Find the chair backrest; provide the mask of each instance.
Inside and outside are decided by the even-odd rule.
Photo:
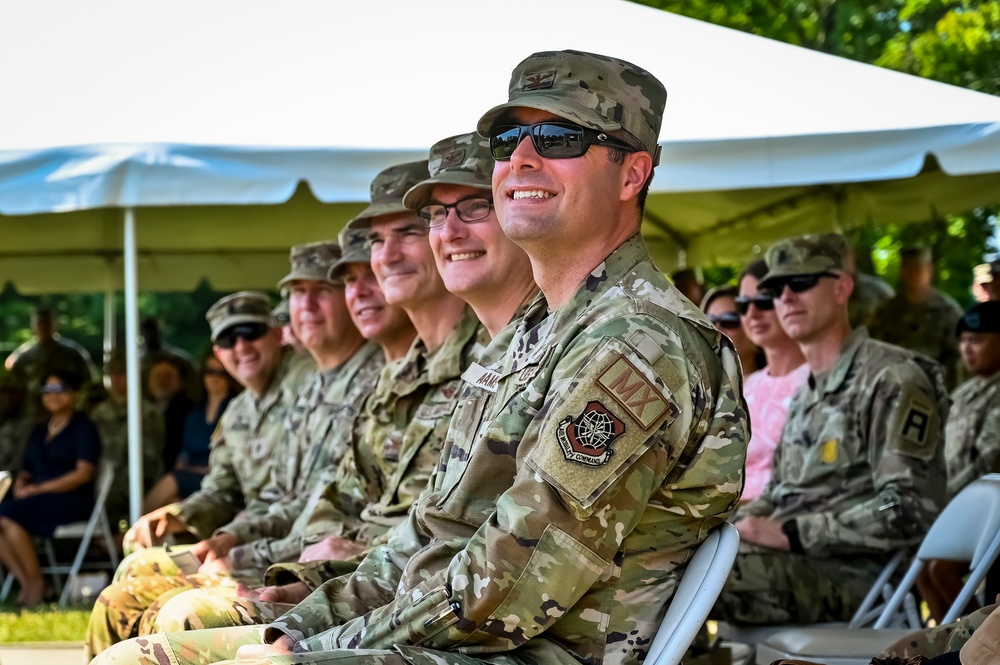
[[[961,614],[1000,552],[1000,474],[988,474],[970,484],[951,500],[935,521],[925,537],[910,568],[886,605],[874,628],[879,629],[889,627],[927,561],[934,559],[969,561],[971,572],[959,595],[944,618],[941,624],[950,623]]]
[[[712,609],[734,564],[739,547],[739,536],[735,527],[728,523],[724,523],[712,531],[699,547],[683,574],[658,630],[652,642],[644,665],[678,665]]]
[[[9,471],[0,471],[0,501],[4,498],[10,487],[12,483],[12,477]]]

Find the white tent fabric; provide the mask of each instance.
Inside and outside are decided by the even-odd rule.
[[[439,138],[472,129],[481,112],[504,98],[510,70],[524,55],[547,48],[573,48],[614,54],[645,66],[664,81],[670,93],[663,133],[664,156],[652,188],[645,230],[663,268],[670,268],[683,248],[690,263],[744,258],[752,247],[797,230],[841,227],[866,220],[915,221],[997,202],[1000,194],[1000,99],[752,36],[619,0],[510,0],[502,5],[470,0],[377,1],[337,4],[320,0],[235,0],[135,3],[128,0],[20,0],[0,5],[0,63],[0,84],[5,100],[0,127],[0,225],[19,239],[0,248],[0,280],[14,279],[24,291],[42,291],[74,273],[73,287],[85,291],[120,283],[120,215],[98,214],[106,225],[81,231],[97,210],[136,207],[138,267],[142,288],[187,288],[204,276],[221,288],[270,285],[281,274],[284,251],[291,242],[331,237],[366,198],[371,177],[389,164],[418,158]]]

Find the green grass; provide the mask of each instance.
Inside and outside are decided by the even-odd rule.
[[[8,607],[0,607],[0,643],[22,642],[83,641],[87,624],[91,609],[78,607],[61,610],[54,604],[45,604],[30,610]]]

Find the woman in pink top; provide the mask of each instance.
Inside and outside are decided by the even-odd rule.
[[[761,494],[771,477],[771,465],[774,452],[780,440],[792,396],[808,377],[809,370],[798,344],[786,335],[779,322],[771,298],[758,293],[757,282],[768,270],[763,260],[757,260],[746,267],[739,278],[739,295],[736,299],[736,306],[741,318],[741,325],[748,338],[763,351],[766,358],[766,367],[745,377],[744,392],[750,414],[752,435],[748,447],[746,462],[746,480],[741,501],[751,501]]]

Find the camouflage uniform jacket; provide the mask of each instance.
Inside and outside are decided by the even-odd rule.
[[[1000,372],[988,377],[974,376],[954,391],[945,432],[945,454],[948,476],[948,496],[952,497],[968,484],[985,474],[1000,471]]]
[[[540,297],[516,326],[510,326],[495,339],[479,364],[469,369],[437,472],[406,520],[387,543],[367,556],[354,574],[332,580],[271,625],[266,636],[291,635],[298,650],[394,648],[410,660],[422,655],[439,663],[470,662],[464,654],[479,654],[493,663],[633,663],[641,661],[687,561],[710,530],[726,519],[738,501],[749,432],[737,357],[731,345],[656,269],[640,236],[633,237],[598,265],[567,304],[551,314]]]
[[[11,473],[12,477],[16,477],[18,472],[22,467],[23,457],[28,437],[34,424],[26,407],[21,413],[0,422],[0,470],[5,470]]]
[[[945,373],[946,384],[950,389],[956,385],[960,358],[956,328],[963,311],[953,299],[936,289],[932,289],[928,300],[921,304],[912,304],[901,294],[883,304],[873,313],[870,327],[871,337],[926,355],[940,363]]]
[[[895,296],[895,292],[890,285],[880,278],[876,276],[858,272],[854,277],[854,289],[851,294],[848,304],[849,320],[852,328],[868,325],[873,314],[881,305]]]
[[[338,367],[324,372],[317,371],[289,414],[285,424],[285,443],[274,452],[277,458],[271,469],[271,481],[254,503],[263,505],[263,510],[247,509],[242,517],[216,531],[234,535],[242,545],[229,551],[230,564],[234,569],[263,570],[273,562],[294,559],[301,553],[306,513],[319,499],[317,486],[324,469],[338,465],[350,446],[358,409],[372,389],[384,363],[382,351],[377,344],[369,342]]]
[[[256,498],[269,480],[271,465],[277,462],[271,453],[282,444],[285,420],[302,389],[311,378],[315,365],[310,356],[298,354],[288,347],[282,349],[282,357],[275,377],[266,392],[257,399],[250,390],[245,390],[231,401],[222,416],[212,443],[208,473],[203,479],[200,490],[179,503],[170,506],[170,512],[176,516],[199,538],[207,538],[219,527],[230,522],[248,503]]]
[[[112,462],[116,480],[112,485],[107,500],[108,512],[113,522],[128,517],[129,499],[129,485],[127,404],[117,402],[109,398],[98,404],[89,415],[98,429],[102,444],[102,460]],[[162,454],[165,434],[163,417],[152,403],[142,399],[142,447],[144,488],[149,489],[162,475]]]
[[[860,560],[867,554],[869,568],[901,547],[917,542],[926,532],[945,501],[943,445],[943,416],[947,409],[947,395],[939,367],[924,356],[868,338],[865,328],[858,328],[847,339],[832,369],[818,377],[812,375],[792,399],[783,433],[773,461],[773,477],[762,495],[740,512],[786,522],[794,519],[804,553],[820,558],[845,556]]]
[[[415,500],[426,487],[437,464],[456,405],[463,371],[482,355],[488,342],[488,333],[468,306],[458,325],[441,346],[430,354],[419,337],[402,361],[385,369],[367,406],[368,419],[363,441],[357,448],[356,467],[343,469],[336,487],[327,488],[327,496],[339,506],[356,506],[358,502],[344,499],[345,490],[355,484],[351,476],[369,477],[368,488],[377,488],[376,500],[364,505],[359,514],[340,511],[333,505],[321,506],[310,519],[309,533],[314,541],[329,533],[371,544],[404,520]],[[340,574],[342,562],[332,561],[279,567],[269,572],[269,579],[276,579],[283,572],[291,573],[313,587]]]

